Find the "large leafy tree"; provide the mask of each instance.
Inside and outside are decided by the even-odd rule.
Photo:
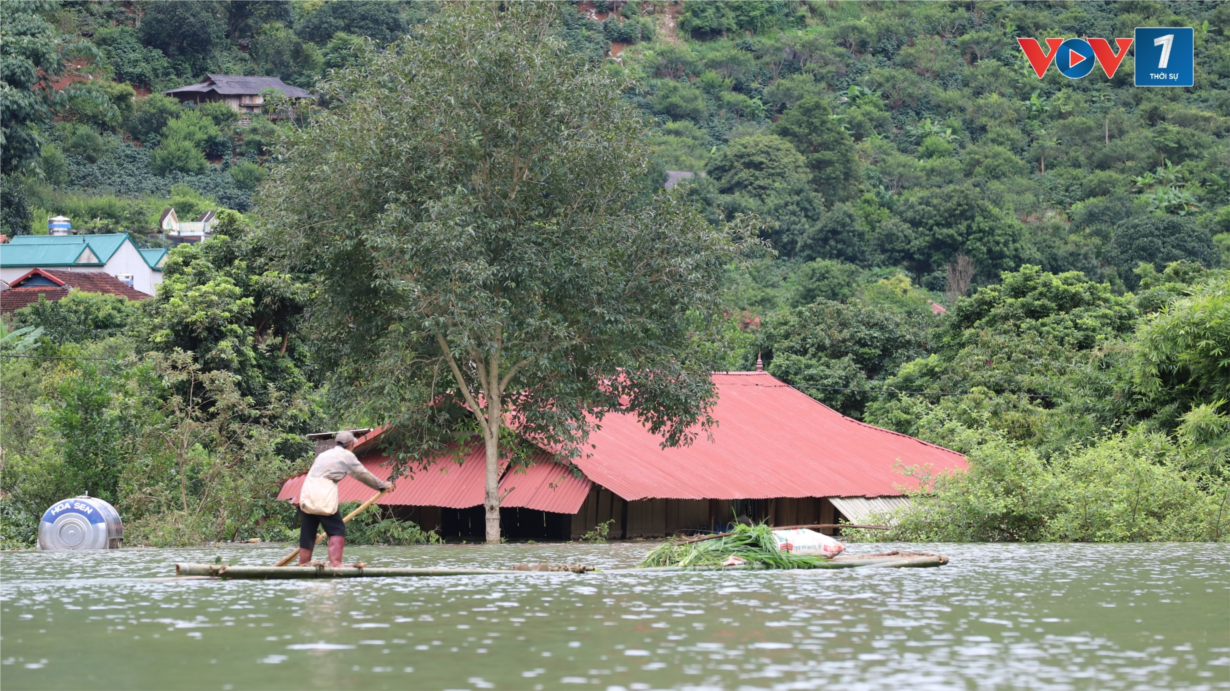
[[[401,433],[403,463],[432,459],[459,430],[450,409],[481,437],[486,455],[486,531],[488,542],[499,540],[499,470],[511,451],[508,429],[565,453],[578,451],[589,429],[610,411],[632,412],[667,444],[687,443],[708,420],[713,397],[705,342],[720,326],[719,286],[737,248],[726,231],[716,229],[676,194],[647,186],[646,126],[621,96],[621,85],[606,73],[580,62],[550,32],[556,9],[536,4],[459,3],[444,8],[410,39],[368,57],[369,64],[335,73],[324,94],[339,106],[315,116],[310,127],[290,137],[262,202],[288,256],[316,277],[316,300],[309,311],[321,362],[336,377],[332,391]]]
[[[804,99],[788,110],[774,126],[772,132],[790,141],[803,156],[812,172],[813,182],[817,190],[829,201],[843,201],[857,197],[862,180],[853,141],[848,133],[832,117],[831,109],[824,100],[813,96]]]
[[[0,145],[2,152],[0,171],[7,176],[39,154],[41,141],[37,133],[39,127],[50,120],[55,93],[49,86],[64,70],[64,41],[52,25],[45,21],[37,12],[50,7],[51,3],[17,1],[5,3],[3,19],[0,23]]]

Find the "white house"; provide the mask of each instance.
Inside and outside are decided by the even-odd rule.
[[[105,272],[147,295],[154,295],[158,284],[162,281],[162,265],[168,252],[164,249],[138,249],[127,233],[113,234],[46,236],[15,236],[9,243],[0,245],[0,280],[10,283],[37,268],[64,271]]]

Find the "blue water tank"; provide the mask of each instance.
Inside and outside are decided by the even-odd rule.
[[[50,235],[68,235],[71,231],[71,223],[69,218],[61,216],[57,216],[49,219],[48,228]]]

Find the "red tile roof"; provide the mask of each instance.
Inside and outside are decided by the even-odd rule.
[[[70,290],[66,288],[57,288],[43,286],[43,287],[7,289],[0,293],[0,313],[8,314],[31,304],[37,303],[41,294],[47,302],[55,302],[61,300],[69,294]]]
[[[62,271],[47,269],[34,269],[11,282],[9,288],[0,293],[0,313],[10,313],[21,308],[38,302],[40,294],[49,302],[60,301],[73,290],[95,293],[116,294],[131,300],[143,300],[150,296],[129,286],[115,277],[103,272],[84,272]],[[54,283],[57,287],[47,286],[22,286],[31,279],[40,276]]]
[[[650,498],[701,499],[760,499],[782,497],[870,497],[897,496],[916,482],[896,472],[895,463],[929,466],[936,472],[966,468],[963,456],[950,450],[848,418],[764,372],[716,373],[712,375],[720,397],[713,413],[719,424],[709,439],[702,435],[689,447],[661,449],[661,439],[648,433],[632,415],[610,415],[589,437],[594,448],[574,462],[586,476],[578,479],[542,451],[528,468],[506,472],[499,486],[506,506],[575,514],[595,482],[628,501]],[[460,467],[445,458],[428,470],[398,481],[397,490],[379,503],[425,505],[465,508],[482,504],[484,455],[476,446]],[[348,477],[339,488],[343,502],[370,498],[370,490]],[[373,452],[363,463],[378,476],[387,479],[390,469],[379,466],[388,459]],[[299,492],[302,477],[288,480],[278,498],[289,499]],[[374,448],[383,428],[361,437],[361,447]]]
[[[101,272],[69,272],[69,270],[49,269],[36,269],[11,283],[14,288],[20,288],[22,282],[36,274],[42,274],[56,284],[65,286],[88,293],[105,293],[111,295],[118,295],[131,300],[143,300],[150,297],[110,274]]]

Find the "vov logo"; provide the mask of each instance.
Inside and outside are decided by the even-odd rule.
[[[1172,86],[1189,87],[1194,85],[1194,29],[1173,27],[1135,28],[1135,38],[1116,38],[1117,53],[1104,38],[1072,39],[1046,38],[1046,53],[1037,39],[1021,38],[1017,40],[1037,77],[1041,80],[1053,62],[1061,74],[1071,79],[1079,79],[1088,75],[1097,63],[1101,66],[1108,79],[1114,76],[1131,46],[1135,45],[1135,86]]]
[[[1108,41],[1102,38],[1080,39],[1045,38],[1049,52],[1044,53],[1037,39],[1017,38],[1018,42],[1035,73],[1040,80],[1053,62],[1061,74],[1071,79],[1078,79],[1086,76],[1092,71],[1095,61],[1102,66],[1107,78],[1113,78],[1133,42],[1132,38],[1115,38],[1119,50],[1117,54],[1112,49]]]

